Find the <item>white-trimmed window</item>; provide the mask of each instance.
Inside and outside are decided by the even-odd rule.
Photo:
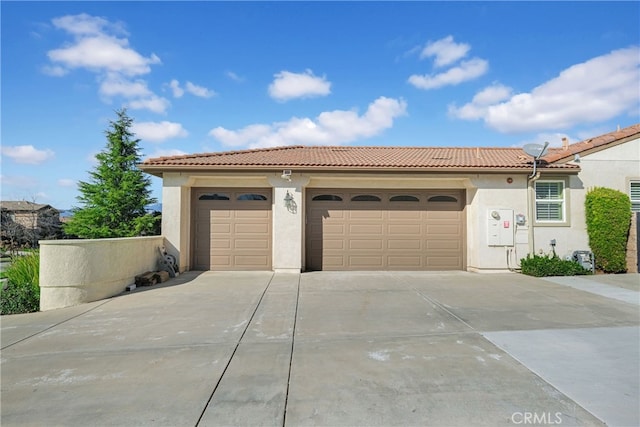
[[[535,182],[535,192],[536,222],[565,222],[565,181],[556,180],[540,180]]]
[[[629,195],[631,203],[631,210],[636,212],[640,212],[640,180],[630,180],[629,183]]]

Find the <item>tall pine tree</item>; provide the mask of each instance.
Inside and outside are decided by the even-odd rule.
[[[136,166],[140,161],[138,144],[140,140],[135,138],[130,129],[134,121],[127,115],[126,108],[116,111],[117,121],[110,121],[110,127],[106,130],[107,142],[105,150],[95,156],[99,164],[90,173],[90,182],[80,182],[78,187],[81,194],[77,198],[81,205],[72,209],[73,217],[65,226],[65,233],[83,238],[98,238],[129,237],[154,234],[154,227],[158,218],[146,212],[145,207],[157,201],[151,197],[150,178],[144,175]]]

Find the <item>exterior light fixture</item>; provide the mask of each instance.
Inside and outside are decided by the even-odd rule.
[[[294,213],[294,215],[297,211],[297,205],[294,198],[292,194],[287,190],[287,192],[285,198],[284,197],[285,206],[290,213]]]
[[[282,179],[290,182],[291,180],[292,171],[289,169],[285,169],[282,174],[281,177]]]

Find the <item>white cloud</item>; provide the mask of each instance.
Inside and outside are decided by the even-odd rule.
[[[497,83],[482,90],[475,95],[471,103],[466,104],[462,107],[458,108],[453,105],[449,106],[449,114],[456,117],[469,120],[474,120],[482,118],[486,113],[488,109],[491,105],[508,99],[512,94],[512,89],[506,86]]]
[[[489,67],[487,61],[479,58],[474,58],[470,60],[461,62],[458,66],[449,69],[441,73],[428,75],[413,75],[409,77],[408,81],[417,88],[424,89],[434,89],[449,85],[456,85],[465,81],[471,80],[481,76],[487,72]]]
[[[183,96],[184,95],[184,91],[180,86],[179,81],[175,79],[174,79],[169,83],[169,87],[171,88],[173,95],[175,98],[179,98]]]
[[[20,145],[18,146],[3,146],[1,149],[2,154],[14,160],[16,163],[38,165],[54,157],[54,152],[51,150],[41,150],[37,149],[32,145]]]
[[[145,160],[150,158],[165,157],[175,156],[186,155],[187,153],[183,151],[176,149],[157,149],[159,150],[155,150],[151,155],[145,156]]]
[[[148,89],[146,81],[142,80],[138,80],[132,81],[122,77],[121,75],[111,73],[102,82],[99,89],[101,94],[108,97],[121,96],[128,98],[141,97],[148,97],[154,94]]]
[[[527,144],[533,143],[538,144],[544,144],[545,142],[549,142],[549,147],[556,148],[561,148],[563,144],[562,141],[562,137],[567,138],[569,145],[578,141],[565,133],[540,133],[531,138],[514,145],[513,147],[521,147]],[[590,135],[593,136],[593,134]]]
[[[60,77],[65,75],[69,73],[69,70],[64,68],[65,67],[57,66],[51,66],[47,65],[42,67],[42,72],[47,75],[55,77]]]
[[[120,23],[113,23],[103,18],[85,14],[61,16],[52,20],[53,25],[71,36],[72,40],[60,47],[46,52],[51,63],[42,67],[42,72],[51,76],[61,77],[76,69],[83,69],[97,74],[100,83],[99,92],[105,102],[111,102],[112,97],[123,97],[129,99],[131,108],[148,109],[155,112],[164,113],[169,105],[168,100],[157,96],[149,89],[146,81],[132,78],[150,73],[152,65],[161,63],[160,58],[153,53],[147,56],[143,55],[130,46],[124,26]]]
[[[228,71],[224,74],[232,80],[236,81],[237,82],[243,82],[245,79],[242,77],[231,71]]]
[[[470,45],[463,43],[455,43],[452,36],[450,35],[442,39],[427,44],[421,52],[420,58],[435,57],[434,64],[437,67],[441,67],[449,65],[466,56],[471,48]]]
[[[572,66],[564,70],[556,77],[535,88],[530,92],[511,95],[508,99],[482,106],[475,98],[469,103],[460,108],[450,107],[450,114],[461,119],[482,119],[490,127],[504,133],[539,131],[569,128],[580,123],[597,123],[627,112],[637,111],[640,100],[638,85],[640,78],[640,47],[634,46],[609,53]],[[468,111],[476,111],[475,116]]]
[[[206,98],[214,97],[217,94],[213,91],[204,87],[196,85],[189,81],[187,81],[185,85],[185,90],[195,96]]]
[[[9,187],[15,188],[21,190],[37,188],[39,184],[36,178],[32,176],[16,175],[0,175],[0,182],[3,187],[3,198],[20,199],[15,195],[6,196],[7,191],[5,190]]]
[[[129,47],[128,40],[114,37],[104,34],[78,39],[72,45],[49,51],[47,55],[51,61],[66,69],[83,68],[99,72],[104,71],[118,72],[130,76],[150,73],[150,65],[160,63],[160,59],[154,54],[149,57],[144,57]]]
[[[64,178],[63,179],[59,179],[57,182],[59,186],[64,187],[75,187],[76,185],[76,181],[72,179],[68,179]]]
[[[216,95],[216,92],[205,87],[197,85],[189,81],[186,82],[184,88],[182,88],[178,80],[173,79],[168,85],[172,91],[174,97],[179,98],[183,96],[185,92],[187,92],[195,96],[206,98],[210,98]]]
[[[182,126],[180,123],[165,121],[160,122],[147,122],[133,123],[132,130],[136,135],[137,137],[145,141],[160,142],[173,138],[181,137],[185,137],[189,134]]]
[[[294,73],[287,71],[282,71],[274,75],[275,79],[269,86],[268,90],[271,97],[279,101],[285,101],[296,98],[304,98],[320,96],[325,96],[331,93],[331,83],[324,77],[315,76],[311,70],[307,70],[303,73]]]
[[[268,147],[301,144],[328,145],[335,145],[347,143],[375,136],[393,126],[393,121],[398,117],[405,115],[407,106],[405,100],[381,97],[370,103],[366,112],[360,116],[356,111],[337,110],[322,113],[315,119],[293,117],[288,122],[278,122],[270,124],[254,124],[238,130],[229,130],[222,127],[215,127],[208,134],[226,145],[235,147],[246,146],[251,148]]]
[[[153,112],[162,114],[166,113],[167,108],[170,106],[170,102],[165,98],[153,95],[147,98],[136,99],[129,102],[128,107],[132,109],[146,109]]]
[[[69,15],[52,19],[54,26],[76,35],[95,35],[102,34],[104,31],[109,30],[121,34],[126,34],[126,32],[121,24],[117,23],[112,23],[101,17],[95,17],[84,13],[77,15]]]

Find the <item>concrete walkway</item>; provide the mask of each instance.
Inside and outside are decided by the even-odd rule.
[[[639,314],[638,305],[550,281],[514,274],[375,272],[276,274],[269,272],[189,272],[163,285],[145,288],[104,301],[48,312],[2,317],[1,394],[1,426],[248,426],[257,425],[280,426],[380,426],[559,425],[640,425],[638,361],[640,357]],[[625,275],[624,279],[637,280],[639,275]]]

